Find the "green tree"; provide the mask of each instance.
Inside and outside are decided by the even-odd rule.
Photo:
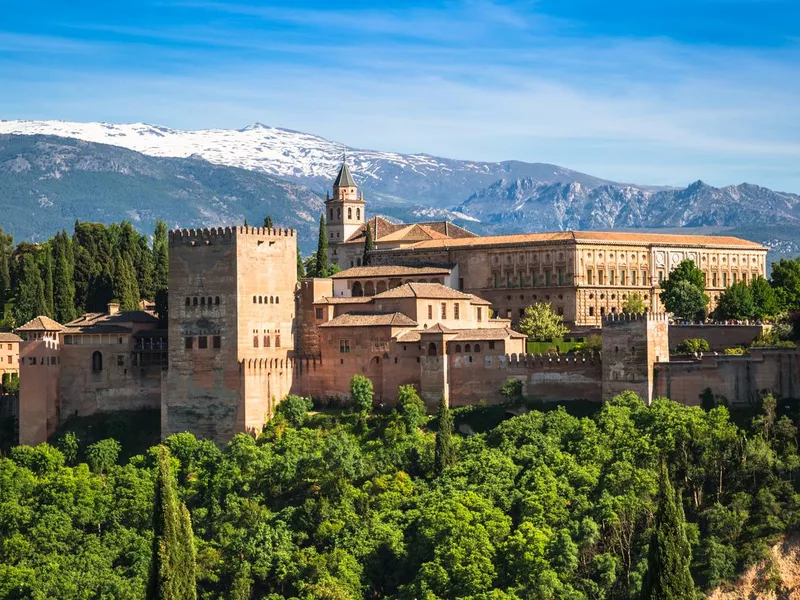
[[[623,302],[622,311],[625,314],[641,314],[646,312],[646,307],[642,295],[638,293],[634,293],[629,295],[627,299]]]
[[[355,373],[351,379],[350,384],[350,394],[353,401],[354,408],[362,420],[367,416],[372,409],[374,397],[373,385],[371,379]]]
[[[166,223],[159,219],[156,223],[153,241],[153,253],[154,259],[153,282],[154,293],[168,289],[168,250],[167,227]]]
[[[298,281],[306,276],[304,263],[303,260],[302,255],[298,247],[296,250],[296,257],[297,277]]]
[[[139,293],[138,284],[130,258],[122,258],[118,252],[115,258],[116,273],[114,279],[114,289],[113,296],[120,304],[121,311],[132,311],[139,310]]]
[[[153,300],[155,296],[154,277],[154,257],[146,237],[137,234],[137,243],[138,249],[135,253],[133,264],[137,280],[140,297],[140,299]]]
[[[427,410],[424,402],[419,396],[415,387],[411,384],[399,386],[397,397],[397,405],[398,411],[402,418],[408,432],[414,431],[427,420]]]
[[[373,239],[372,229],[368,222],[365,227],[365,236],[363,253],[362,260],[362,265],[366,266],[371,265],[372,261],[371,252],[375,250],[375,243]]]
[[[64,437],[59,440],[58,448],[64,456],[65,462],[69,465],[74,465],[77,463],[79,448],[79,442],[78,438],[74,432],[68,432]],[[116,458],[112,461],[116,463]]]
[[[720,295],[717,307],[715,310],[715,316],[720,319],[726,319],[743,320],[751,318],[754,313],[754,303],[751,289],[743,282],[737,282],[724,290]]]
[[[12,286],[10,267],[10,263],[13,250],[13,235],[5,233],[0,226],[0,302],[5,303],[10,299]]]
[[[777,262],[772,262],[772,270],[770,280],[772,286],[775,291],[780,307],[787,310],[796,310],[800,309],[800,257],[791,259],[782,259]]]
[[[272,219],[270,215],[266,215],[264,219],[264,223],[263,226],[268,229],[272,229],[273,227],[273,223]]]
[[[671,484],[666,465],[661,466],[659,503],[650,540],[647,563],[648,569],[641,597],[646,600],[693,600],[695,596],[694,586],[690,571],[691,553],[685,530],[685,523],[680,498],[676,502],[676,496]]]
[[[679,281],[667,291],[661,292],[661,299],[667,311],[673,314],[676,318],[688,321],[704,321],[706,317],[706,307],[708,302],[708,298],[701,289],[688,281]]]
[[[40,268],[43,281],[44,294],[46,310],[45,314],[51,318],[55,316],[54,303],[53,265],[51,246],[46,245],[41,254],[41,263]]]
[[[61,323],[67,323],[75,318],[75,289],[73,256],[70,239],[64,230],[57,233],[53,241],[53,268],[54,290],[54,303],[55,319]]]
[[[326,225],[324,213],[320,215],[318,245],[316,255],[315,277],[329,277],[328,245]]]
[[[779,312],[779,305],[777,295],[767,279],[759,275],[753,278],[750,283],[750,289],[753,300],[753,315],[755,318],[762,319],[773,317]]]
[[[196,581],[196,563],[193,534],[190,515],[186,507],[179,500],[172,471],[170,451],[164,446],[158,446],[156,450],[157,458],[157,476],[153,522],[153,554],[147,596],[148,600],[193,600],[197,598]]]
[[[314,407],[311,398],[288,394],[278,405],[277,412],[282,415],[295,427],[300,427],[304,422],[310,409]]]
[[[520,320],[518,326],[519,330],[533,340],[549,340],[561,337],[569,332],[569,328],[563,325],[563,316],[556,314],[552,309],[549,303],[534,303],[526,308],[523,316]]]
[[[455,463],[455,452],[453,438],[453,420],[448,403],[443,396],[440,401],[437,413],[438,425],[436,435],[434,457],[434,471],[437,476],[441,476],[445,469],[451,466]]]
[[[37,316],[45,315],[47,311],[43,282],[40,271],[32,254],[27,253],[22,256],[22,265],[17,298],[14,307],[15,311],[14,316],[16,323],[21,326]]]
[[[511,402],[517,403],[521,403],[523,399],[523,383],[521,380],[514,378],[510,378],[500,387],[500,394],[506,398]]]
[[[705,339],[699,338],[690,338],[681,342],[676,349],[678,352],[685,353],[707,352],[711,349],[708,343]]]
[[[108,472],[117,462],[121,450],[121,446],[117,440],[112,438],[108,438],[89,445],[86,449],[86,457],[94,473],[101,473]]]

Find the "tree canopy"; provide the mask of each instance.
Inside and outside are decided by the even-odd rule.
[[[563,326],[563,316],[556,314],[552,309],[549,303],[534,303],[526,308],[523,316],[520,320],[518,326],[519,331],[525,334],[532,340],[548,340],[561,337],[570,331],[564,324]]]
[[[661,282],[662,293],[661,291],[660,298],[666,310],[678,318],[689,321],[704,321],[707,315],[706,310],[709,299],[705,292],[705,279],[703,273],[691,259],[685,259]]]

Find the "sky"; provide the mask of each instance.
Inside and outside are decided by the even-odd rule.
[[[800,0],[609,0],[333,1],[248,2],[125,0],[106,1],[0,0],[0,119],[56,119],[78,121],[144,122],[185,129],[238,128],[257,122],[316,134],[354,147],[490,161],[511,159],[552,163],[607,179],[653,185],[683,185],[701,179],[715,186],[747,182],[800,194]]]

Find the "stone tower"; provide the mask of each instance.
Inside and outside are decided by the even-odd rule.
[[[358,188],[351,174],[346,162],[343,162],[333,185],[333,196],[328,198],[325,203],[327,224],[329,261],[336,264],[336,245],[341,244],[360,228],[365,221],[365,203],[363,197],[363,193],[359,196]]]
[[[664,314],[637,314],[631,315],[616,313],[603,317],[602,328],[602,398],[606,401],[625,391],[633,391],[648,404],[653,400],[655,383],[654,363],[669,361],[668,332],[668,317]]]
[[[185,431],[224,443],[237,433],[259,431],[274,409],[275,403],[288,393],[293,377],[293,366],[297,242],[294,230],[241,227],[174,231],[169,233],[169,367],[162,385],[162,436]]]

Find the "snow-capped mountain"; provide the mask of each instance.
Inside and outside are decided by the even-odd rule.
[[[0,134],[52,135],[124,147],[151,156],[184,158],[197,155],[212,163],[258,171],[300,183],[322,193],[329,189],[345,154],[357,181],[371,196],[393,204],[407,202],[444,207],[459,203],[476,191],[502,178],[511,179],[530,177],[542,182],[565,183],[576,181],[591,188],[610,182],[553,165],[515,161],[492,163],[456,160],[421,154],[406,155],[397,153],[355,149],[318,136],[256,123],[239,130],[216,129],[188,131],[141,123],[126,124],[47,121],[0,120]]]

